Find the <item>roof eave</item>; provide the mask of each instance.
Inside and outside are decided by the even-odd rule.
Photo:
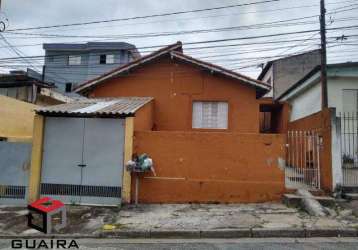
[[[271,67],[273,63],[273,61],[268,61],[270,62],[267,62],[265,66],[261,72],[257,79],[260,80],[262,80]]]
[[[154,52],[153,54],[139,58],[138,59],[120,67],[119,69],[115,70],[111,73],[108,73],[99,77],[98,78],[83,84],[74,89],[74,92],[78,93],[82,93],[96,85],[104,81],[121,74],[122,73],[127,71],[137,66],[145,63],[152,60],[154,58],[155,58],[159,57],[168,53],[172,50],[175,50],[182,47],[182,44],[179,42],[170,46],[169,46],[161,51]]]
[[[231,78],[233,78],[242,81],[247,84],[252,85],[261,90],[266,91],[266,93],[270,91],[271,87],[267,85],[267,86],[263,83],[259,83],[253,80],[248,79],[250,78],[243,77],[239,75],[234,72],[230,72],[229,70],[220,69],[213,65],[212,66],[206,63],[199,60],[193,59],[189,57],[184,55],[180,55],[179,53],[171,53],[171,55],[177,58],[190,62],[208,69],[213,71],[214,72],[222,74]]]

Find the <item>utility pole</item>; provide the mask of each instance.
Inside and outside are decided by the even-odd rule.
[[[322,110],[328,107],[328,100],[327,81],[327,62],[326,41],[326,27],[325,16],[326,12],[325,5],[325,0],[320,0],[320,24],[321,44],[321,82]]]

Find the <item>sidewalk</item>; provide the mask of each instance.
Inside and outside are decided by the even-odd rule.
[[[120,237],[165,238],[176,237],[197,238],[201,237],[210,238],[262,237],[285,237],[346,236],[353,237],[357,236],[358,219],[354,214],[354,206],[343,205],[347,208],[338,207],[331,210],[331,216],[323,218],[313,217],[295,208],[287,208],[284,204],[274,203],[265,203],[263,204],[208,205],[198,204],[154,205],[125,206],[120,209],[116,208],[89,207],[71,206],[67,207],[68,215],[68,226],[56,236],[61,237]],[[1,207],[0,212],[0,237],[28,237],[42,234],[32,229],[27,228],[26,219],[27,210],[23,208],[11,208]],[[111,230],[103,230],[107,227]]]

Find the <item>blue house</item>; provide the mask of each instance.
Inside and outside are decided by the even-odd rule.
[[[131,44],[123,42],[90,42],[83,44],[49,43],[43,44],[43,48],[45,51],[45,61],[43,71],[44,77],[44,81],[54,83],[60,91],[69,92],[77,85],[94,78],[131,61],[140,57],[140,55],[136,47]]]

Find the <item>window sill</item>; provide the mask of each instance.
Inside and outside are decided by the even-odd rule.
[[[231,130],[227,129],[223,129],[207,128],[193,128],[190,130],[200,132],[228,132]]]

